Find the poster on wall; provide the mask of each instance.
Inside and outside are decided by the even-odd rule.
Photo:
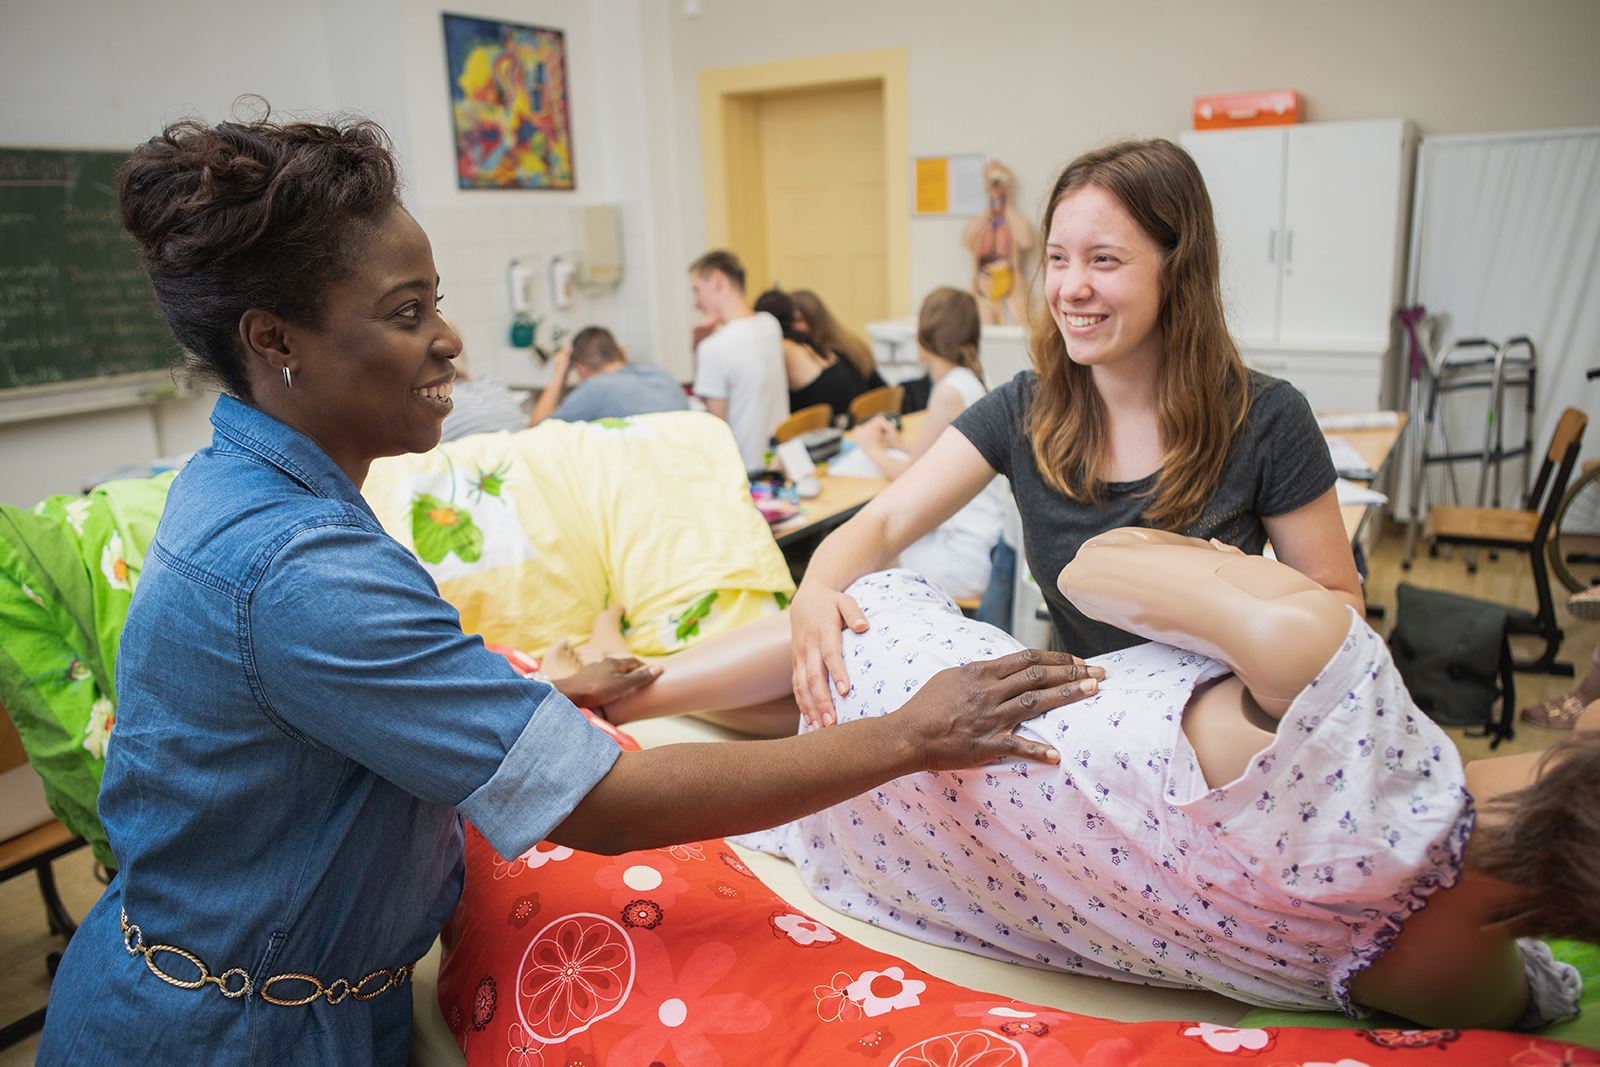
[[[575,188],[563,31],[450,14],[443,14],[443,20],[456,149],[458,184],[461,189],[546,189],[569,190]]]

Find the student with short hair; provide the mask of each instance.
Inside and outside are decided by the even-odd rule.
[[[626,417],[664,411],[686,410],[689,404],[681,385],[662,367],[630,363],[626,351],[604,327],[590,326],[578,332],[569,348],[562,348],[551,357],[551,379],[533,412],[530,425],[535,425],[546,417],[572,422]],[[569,367],[576,371],[581,383],[562,398]]]
[[[772,315],[752,310],[745,296],[745,270],[734,253],[716,249],[699,258],[689,270],[695,296],[694,307],[704,316],[695,326],[695,374],[693,392],[705,402],[708,411],[729,423],[748,471],[763,469],[765,449],[775,428],[789,415],[788,380],[784,359],[782,327]]]

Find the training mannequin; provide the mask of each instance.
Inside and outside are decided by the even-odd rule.
[[[1034,245],[1030,223],[1009,203],[1014,177],[1009,167],[992,160],[984,169],[988,206],[985,213],[967,225],[963,234],[963,243],[974,257],[974,272],[971,285],[984,324],[1028,324],[1027,290],[1022,276],[1021,255]]]
[[[642,719],[688,713],[735,730],[764,738],[795,734],[799,718],[789,678],[790,636],[787,612],[778,612],[666,657],[644,657],[647,662],[659,666],[660,674],[652,685],[607,704],[601,711],[612,724],[620,726]],[[590,638],[576,647],[564,640],[544,651],[540,668],[551,678],[560,680],[606,658],[638,663],[619,631],[624,608],[615,606],[596,615]]]
[[[1529,839],[1526,827],[1507,832],[1498,799],[1539,781],[1507,809],[1513,820],[1559,788],[1577,790],[1553,803],[1590,811],[1600,808],[1600,737],[1589,734],[1545,764],[1528,755],[1480,761],[1464,772],[1452,742],[1412,705],[1380,639],[1338,598],[1287,566],[1172,535],[1120,529],[1090,540],[1061,575],[1061,589],[1081,611],[1159,641],[1091,660],[1107,672],[1095,697],[1023,724],[1018,734],[1056,745],[1059,767],[1002,762],[978,772],[908,776],[786,827],[744,837],[743,843],[792,858],[817,897],[839,910],[917,938],[1027,964],[1150,983],[1203,987],[1262,1005],[1319,1010],[1386,1010],[1432,1026],[1514,1027],[1562,1015],[1574,1005],[1578,978],[1523,935],[1596,936],[1585,860],[1598,846],[1592,826],[1510,858],[1509,842]],[[937,669],[1012,651],[1007,635],[965,619],[914,574],[890,571],[866,576],[851,587],[871,623],[866,633],[844,635],[853,692],[834,701],[839,722],[887,711]]]

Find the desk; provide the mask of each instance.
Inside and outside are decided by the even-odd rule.
[[[855,478],[830,476],[819,469],[820,493],[815,497],[801,501],[802,513],[771,528],[780,547],[788,547],[809,537],[821,534],[846,521],[889,484],[886,478]],[[920,434],[926,415],[924,411],[902,416],[902,436],[909,442],[914,442]]]
[[[1394,451],[1395,446],[1406,425],[1408,417],[1403,411],[1399,415],[1395,426],[1376,429],[1348,430],[1330,430],[1325,435],[1343,437],[1351,443],[1366,461],[1370,469],[1375,472],[1375,480],[1381,477]],[[1341,516],[1347,534],[1353,545],[1361,533],[1364,522],[1372,505],[1352,505],[1341,507]],[[1357,482],[1364,485],[1370,482]]]

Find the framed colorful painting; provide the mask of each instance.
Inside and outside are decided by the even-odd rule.
[[[563,32],[556,30],[444,13],[443,18],[460,188],[575,189]]]

